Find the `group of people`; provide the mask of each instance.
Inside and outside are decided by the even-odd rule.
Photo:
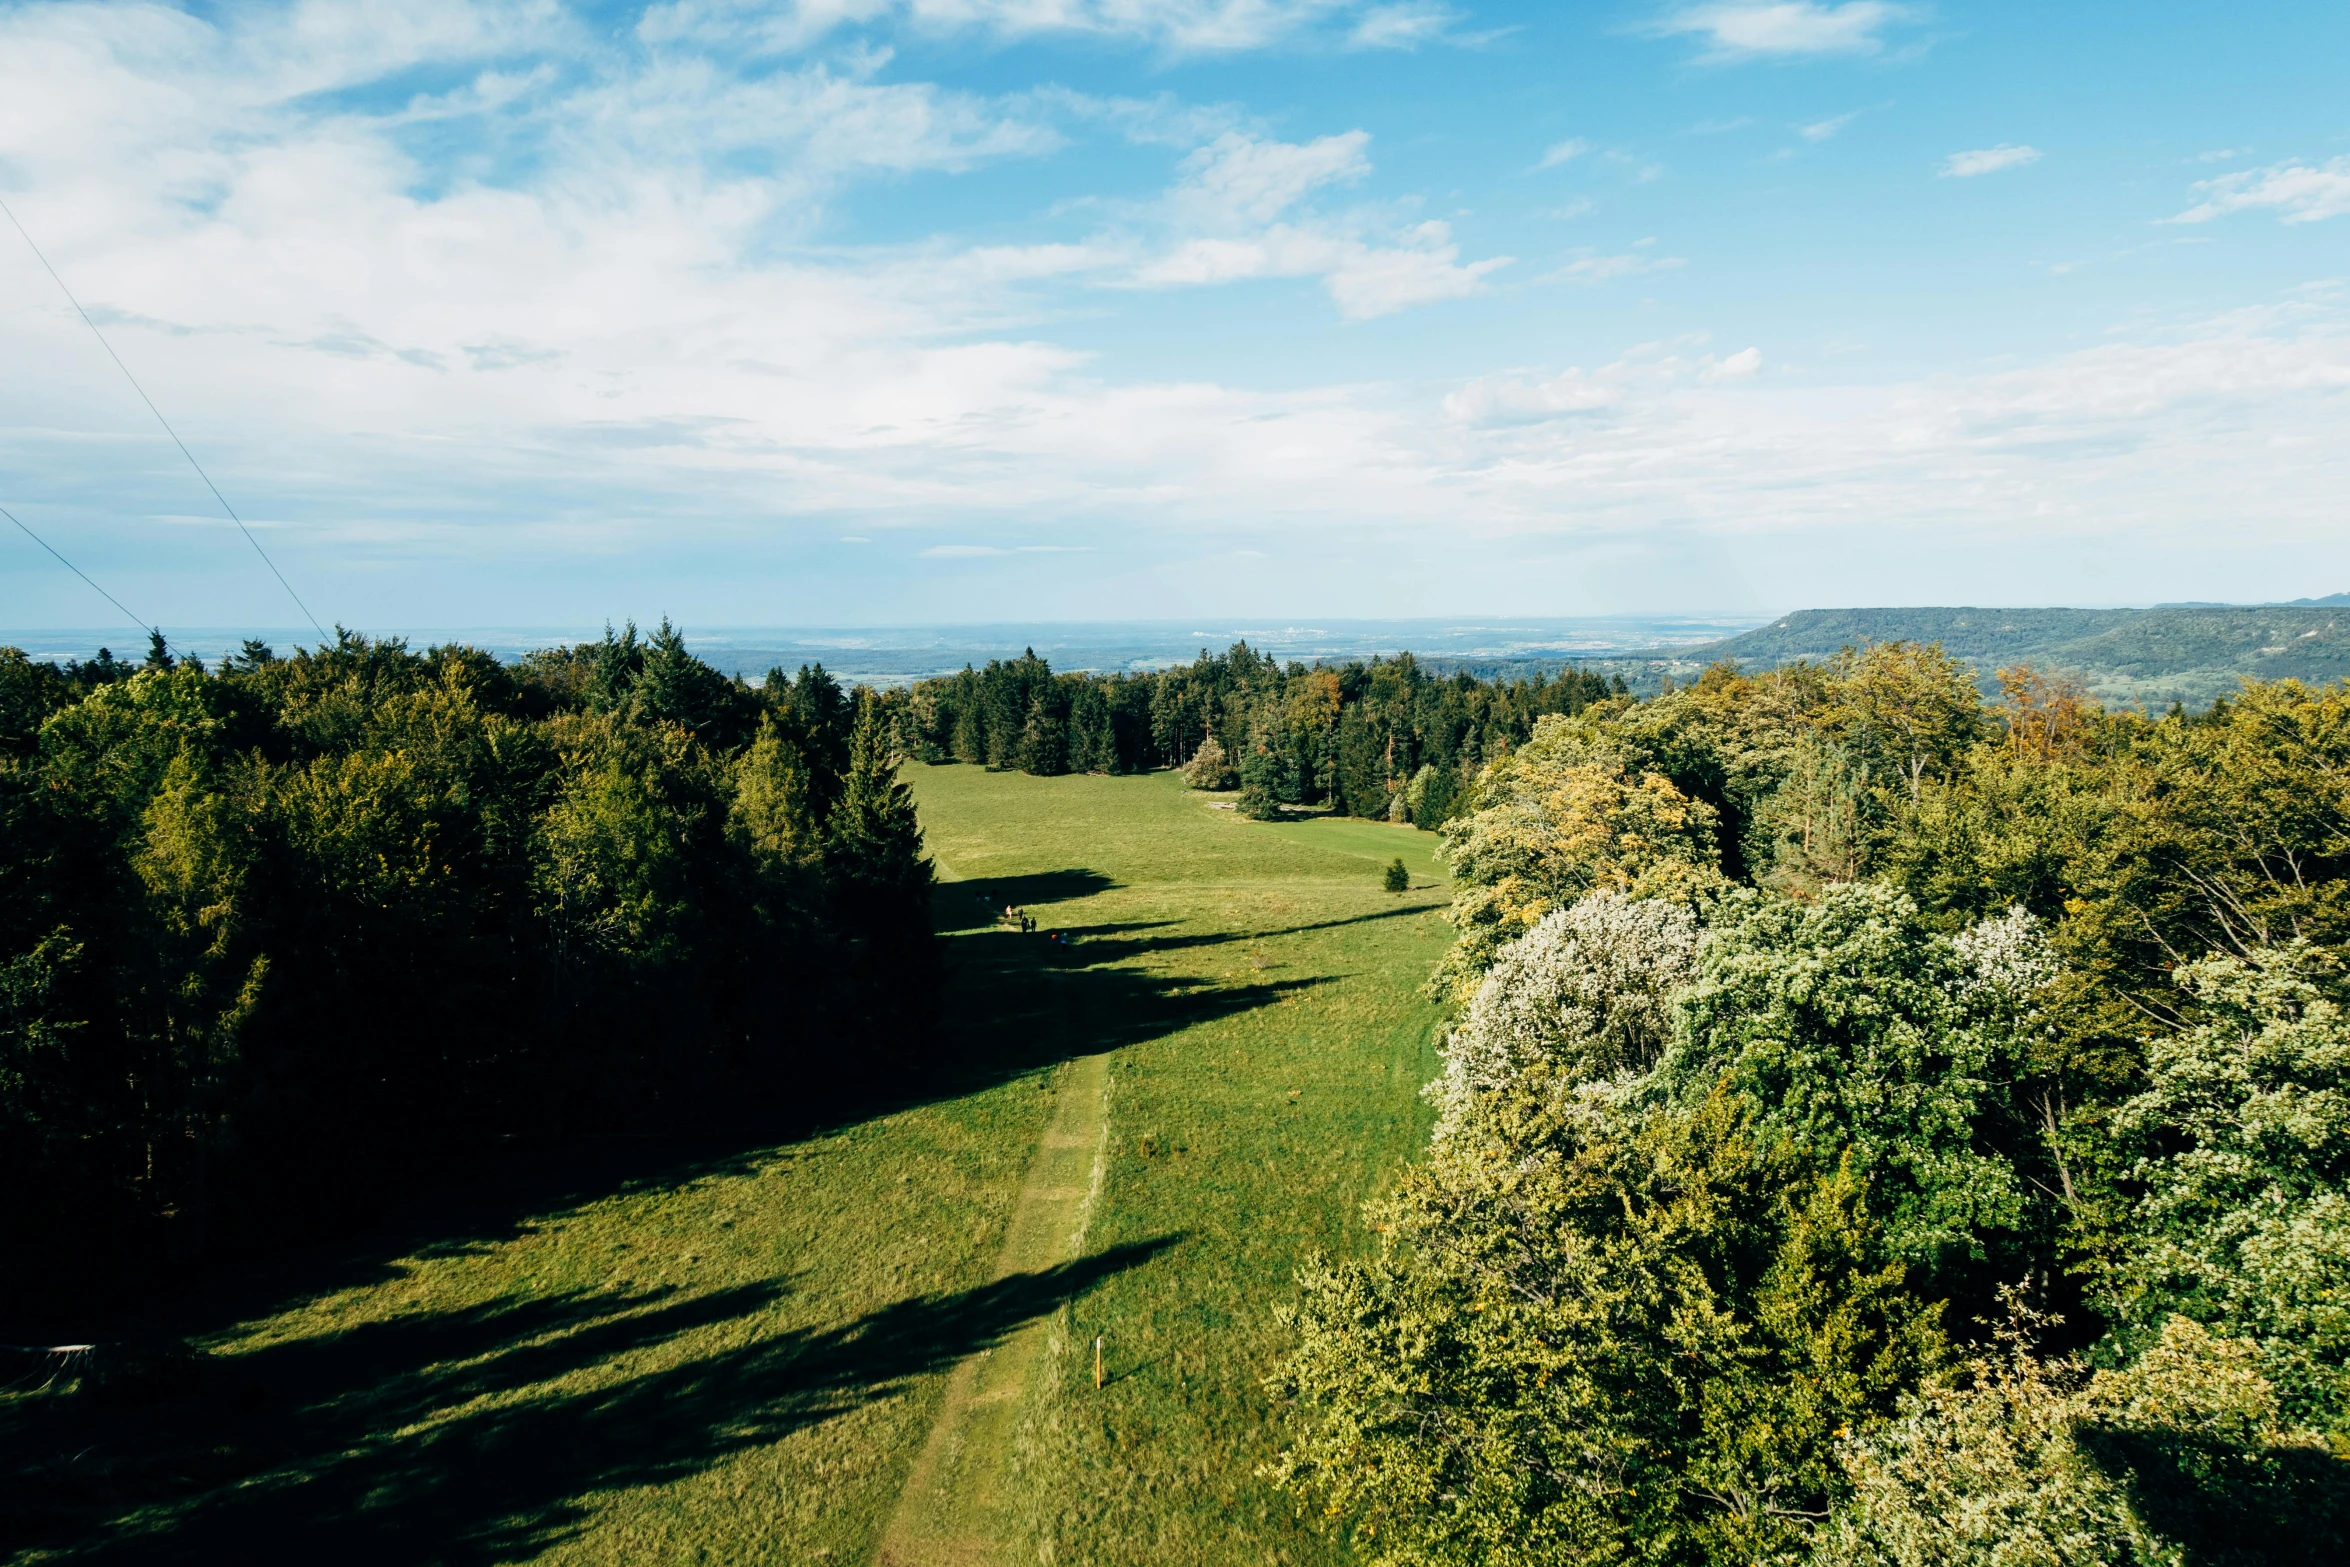
[[[1017,929],[1022,934],[1035,934],[1039,927],[1035,918],[1026,914],[1025,910],[1006,903],[998,913],[998,923]],[[1056,931],[1048,933],[1047,940],[1055,944],[1068,945],[1070,941],[1064,932]],[[974,895],[978,902],[985,904],[990,902],[984,893],[979,893]]]

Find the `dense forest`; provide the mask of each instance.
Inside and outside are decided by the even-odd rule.
[[[1525,741],[1543,715],[1573,715],[1625,688],[1579,669],[1503,682],[1429,675],[1410,654],[1335,667],[1283,664],[1243,643],[1187,666],[1136,674],[1055,673],[1033,653],[914,685],[889,697],[906,754],[927,762],[956,761],[1045,775],[1079,772],[1119,773],[1197,764],[1197,781],[1209,787],[1243,787],[1258,815],[1284,804],[1322,806],[1344,814],[1438,825],[1477,769]]]
[[[1529,740],[1481,769],[1443,831],[1455,875],[1456,946],[1430,983],[1455,1011],[1427,1157],[1372,1214],[1380,1254],[1309,1267],[1276,1393],[1291,1427],[1276,1473],[1378,1563],[2197,1563],[2342,1561],[2350,1538],[2350,686],[2252,685],[2197,716],[2107,713],[2077,688],[2011,668],[1987,705],[1971,670],[1932,645],[1883,644],[1753,677],[1719,666],[1688,689],[1539,719]]]
[[[718,1087],[803,1096],[920,1049],[935,999],[928,865],[884,709],[812,668],[749,685],[700,663],[668,624],[504,663],[463,647],[408,648],[353,635],[283,658],[257,642],[213,671],[173,658],[159,637],[143,665],[100,656],[58,667],[0,648],[0,1174],[8,1308],[52,1308],[174,1257],[365,1217],[421,1170],[501,1143],[624,1124]]]

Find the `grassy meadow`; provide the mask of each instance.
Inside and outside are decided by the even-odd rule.
[[[1433,839],[1405,828],[1336,819],[1253,824],[1160,776],[1046,778],[910,767],[940,873],[939,921],[950,934],[943,1077],[815,1128],[714,1122],[694,1134],[602,1140],[322,1254],[222,1272],[198,1294],[99,1333],[187,1338],[211,1352],[185,1382],[120,1400],[0,1391],[0,1551],[13,1561],[708,1562],[1321,1562],[1340,1552],[1253,1475],[1275,1442],[1261,1379],[1280,1343],[1271,1318],[1303,1254],[1364,1244],[1358,1205],[1390,1179],[1421,1138],[1436,1019],[1415,989],[1447,939]],[[1003,903],[1021,904],[1043,928],[1023,938],[993,922]],[[1379,870],[1400,853],[1415,890],[1385,894]]]

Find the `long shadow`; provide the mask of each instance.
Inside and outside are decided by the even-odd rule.
[[[596,1490],[662,1483],[900,1391],[909,1380],[1000,1342],[1018,1326],[1179,1242],[1173,1234],[958,1293],[901,1300],[837,1330],[767,1333],[725,1350],[574,1391],[560,1385],[576,1374],[719,1324],[756,1322],[786,1291],[773,1282],[702,1293],[577,1293],[399,1318],[233,1356],[190,1395],[146,1407],[110,1408],[87,1399],[45,1399],[37,1452],[11,1430],[13,1505],[0,1504],[0,1549],[80,1531],[61,1559],[97,1563],[493,1563],[529,1556],[578,1532]],[[11,1422],[34,1412],[30,1401],[4,1411]]]
[[[359,1229],[280,1253],[220,1260],[181,1279],[168,1295],[104,1317],[10,1323],[6,1337],[26,1341],[204,1337],[322,1294],[391,1281],[402,1257],[488,1251],[529,1231],[543,1217],[617,1195],[658,1192],[752,1172],[785,1146],[1049,1068],[1070,1057],[1118,1047],[1270,1004],[1316,980],[1239,985],[1111,967],[1131,957],[1236,938],[1167,936],[1148,941],[1087,939],[1069,947],[1004,931],[950,936],[946,1006],[929,1044],[811,1096],[788,1102],[716,1099],[697,1114],[672,1116],[629,1134],[515,1148],[505,1157],[485,1159],[438,1188],[424,1187],[384,1204],[383,1216]],[[939,926],[950,930],[975,885],[1025,907],[1084,897],[1116,884],[1100,872],[1067,869],[1031,876],[941,885],[936,895]]]
[[[1429,912],[1435,904],[1407,904],[1356,916],[1277,927],[1142,938],[1129,936],[1130,932],[1165,928],[1177,921],[1144,921],[1061,927],[1065,934],[1086,944],[1081,950],[1094,962],[1118,961],[1135,956],[1251,942],[1367,924]],[[1114,954],[1095,950],[1103,943],[1114,944]]]
[[[1004,907],[1031,908],[1078,900],[1115,888],[1119,883],[1102,873],[1080,867],[1062,870],[939,884],[934,899],[934,917],[939,931],[948,932],[984,927],[996,921]]]
[[[70,1503],[78,1487],[192,1498],[155,1539],[180,1542],[164,1551],[125,1534],[91,1546],[109,1560],[199,1560],[243,1530],[308,1544],[283,1556],[356,1555],[367,1560],[488,1560],[568,1526],[561,1499],[592,1487],[674,1475],[873,1395],[869,1390],[962,1354],[1017,1317],[1023,1290],[1080,1289],[1095,1273],[1060,1271],[942,1302],[908,1303],[835,1340],[762,1340],[750,1348],[593,1394],[521,1396],[542,1379],[736,1312],[763,1310],[769,1294],[548,1297],[465,1313],[408,1317],[326,1341],[284,1345],[233,1357],[247,1388],[267,1388],[266,1411],[224,1441],[214,1416],[159,1415],[130,1447],[99,1445],[81,1465],[58,1463],[88,1412],[47,1398],[0,1404],[0,1475],[33,1482],[67,1511],[92,1522],[119,1509]],[[406,1256],[492,1250],[548,1217],[618,1194],[662,1192],[759,1170],[782,1145],[1277,1002],[1327,977],[1234,984],[1125,966],[1126,959],[1278,934],[1152,934],[1157,925],[1106,927],[1072,945],[956,925],[962,908],[986,915],[975,894],[1034,908],[1088,896],[1115,884],[1097,872],[1067,870],[938,889],[939,927],[950,930],[948,994],[936,1034],[923,1051],[878,1064],[851,1089],[788,1104],[718,1104],[700,1122],[664,1124],[645,1134],[522,1149],[469,1173],[463,1185],[409,1198],[369,1230],[284,1255],[218,1265],[116,1321],[55,1323],[57,1339],[204,1339],[328,1293],[392,1281]],[[421,1518],[404,1545],[337,1534],[342,1516]],[[514,1400],[393,1436],[460,1398]],[[243,1490],[207,1489],[229,1471],[262,1477]],[[0,1520],[24,1487],[0,1478]],[[1295,930],[1396,917],[1409,907]],[[486,1519],[522,1518],[502,1535]]]

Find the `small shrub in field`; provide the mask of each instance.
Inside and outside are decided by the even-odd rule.
[[[1227,790],[1235,787],[1238,781],[1237,774],[1227,752],[1214,737],[1204,739],[1192,760],[1181,770],[1188,787],[1204,790]]]
[[[1385,890],[1392,893],[1400,893],[1410,890],[1410,873],[1399,855],[1384,870],[1383,881]]]

